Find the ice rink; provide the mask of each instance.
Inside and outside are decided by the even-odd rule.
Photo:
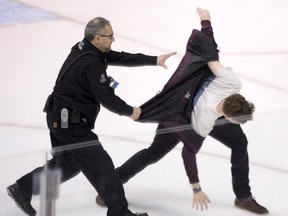
[[[253,195],[259,203],[268,208],[271,216],[286,216],[288,212],[287,198],[288,192],[288,143],[287,139],[288,123],[288,28],[287,21],[288,0],[240,0],[179,0],[101,0],[16,0],[0,0],[0,60],[1,66],[0,105],[0,169],[1,173],[0,188],[0,216],[17,216],[24,215],[7,195],[6,187],[31,170],[45,163],[46,155],[50,156],[50,141],[43,108],[46,99],[52,90],[60,67],[74,44],[83,39],[85,25],[91,19],[100,15],[111,21],[116,40],[112,45],[113,50],[156,55],[177,51],[177,55],[170,58],[167,62],[168,70],[158,67],[142,67],[134,68],[108,67],[108,73],[120,83],[116,91],[117,95],[133,106],[139,106],[158,92],[174,72],[184,54],[187,40],[193,28],[200,28],[199,19],[195,8],[200,7],[210,10],[216,40],[221,50],[220,59],[224,65],[232,67],[242,81],[243,87],[241,93],[256,106],[255,119],[242,126],[249,140],[250,174],[250,184]],[[235,196],[232,190],[230,167],[230,150],[211,138],[207,138],[198,156],[199,173],[202,187],[211,200],[208,210],[201,212],[192,208],[192,191],[185,173],[181,155],[182,143],[158,163],[147,168],[124,186],[131,211],[148,211],[149,216],[249,216],[254,214],[234,207]],[[136,152],[149,146],[155,134],[156,124],[134,122],[126,117],[121,117],[102,108],[94,129],[104,147],[111,156],[116,167],[120,165]],[[82,174],[60,186],[60,192],[56,206],[56,216],[106,216],[106,208],[97,206],[94,200],[97,193]],[[33,197],[32,204],[38,212],[40,197]]]

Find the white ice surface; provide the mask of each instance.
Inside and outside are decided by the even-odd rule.
[[[158,55],[174,51],[179,53],[167,61],[168,70],[158,67],[126,68],[110,67],[107,72],[121,83],[115,92],[131,105],[138,106],[154,95],[161,89],[178,65],[184,53],[186,43],[192,29],[200,27],[196,11],[197,6],[210,9],[216,40],[221,49],[221,61],[227,66],[231,66],[241,79],[243,86],[242,92],[247,98],[255,103],[256,109],[255,120],[243,126],[249,141],[250,171],[250,183],[252,191],[258,202],[266,206],[272,216],[286,216],[288,211],[287,199],[288,189],[288,148],[287,144],[288,120],[288,90],[287,83],[288,51],[287,0],[214,1],[186,0],[177,1],[173,0],[105,0],[60,0],[18,0],[27,6],[55,14],[60,18],[53,20],[37,21],[0,26],[0,60],[1,66],[0,105],[0,169],[1,173],[0,188],[0,216],[16,216],[23,215],[6,193],[6,187],[23,175],[45,162],[45,155],[50,149],[49,135],[42,109],[47,96],[51,92],[60,67],[73,45],[83,38],[83,32],[87,21],[97,16],[103,16],[112,22],[116,40],[112,46],[114,50]],[[202,188],[212,200],[208,210],[200,212],[192,208],[192,193],[183,167],[181,155],[182,143],[158,163],[146,169],[124,186],[131,211],[147,211],[150,216],[212,216],[240,216],[253,214],[233,207],[234,195],[232,190],[229,155],[230,150],[208,137],[198,155],[198,163]],[[121,117],[102,109],[95,128],[104,147],[110,154],[116,166],[120,165],[134,153],[149,146],[154,136],[156,124],[143,124],[134,122],[125,117]],[[60,195],[57,201],[57,216],[84,216],[106,215],[106,209],[96,206],[94,200],[96,193],[84,176],[81,174],[60,186]],[[39,211],[39,197],[34,197],[32,203]]]

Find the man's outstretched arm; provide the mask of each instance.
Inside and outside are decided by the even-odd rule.
[[[196,9],[198,10],[196,10],[199,16],[199,17],[201,24],[201,31],[205,33],[205,34],[210,36],[213,37],[213,29],[211,25],[211,17],[209,11],[204,9],[198,8]]]

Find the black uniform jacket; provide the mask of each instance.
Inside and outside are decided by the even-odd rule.
[[[141,117],[136,121],[145,122],[156,122],[173,121],[182,122],[187,124],[191,123],[191,117],[192,101],[197,91],[211,73],[211,72],[207,65],[207,62],[213,60],[218,60],[218,54],[217,45],[213,37],[213,33],[210,21],[202,21],[202,28],[200,32],[194,28],[188,40],[185,54],[176,70],[172,76],[168,81],[161,92],[146,102],[141,106],[142,110]]]
[[[156,65],[157,57],[155,56],[148,56],[141,54],[133,54],[122,52],[111,51],[104,53],[99,50],[88,41],[85,39],[73,46],[59,73],[53,92],[53,101],[54,105],[60,108],[65,107],[72,110],[78,110],[86,118],[93,129],[95,121],[100,110],[100,103],[109,110],[120,115],[124,115],[128,116],[132,114],[133,108],[120,98],[114,94],[114,89],[109,86],[110,80],[106,72],[107,65],[130,66]]]

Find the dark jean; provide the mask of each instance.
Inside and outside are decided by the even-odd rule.
[[[232,179],[233,189],[235,194],[238,198],[242,198],[247,197],[251,194],[250,190],[249,181],[249,167],[247,147],[248,144],[246,136],[243,132],[240,125],[229,123],[227,124],[219,125],[215,126],[209,135],[217,140],[231,149]],[[149,148],[141,150],[135,154],[123,164],[123,165],[116,169],[123,183],[125,183],[130,179],[149,165],[157,162],[173,149],[181,140],[173,133],[168,133],[156,134],[152,143]],[[157,130],[161,130],[164,129],[163,125],[159,123]]]
[[[58,112],[54,110],[52,110],[47,113],[47,123],[50,130],[50,136],[53,150],[59,150],[53,153],[53,158],[47,162],[47,166],[51,169],[60,169],[62,174],[61,183],[66,181],[77,175],[81,171],[99,194],[99,195],[105,199],[108,209],[107,215],[112,216],[116,216],[123,215],[130,211],[128,209],[128,204],[124,193],[123,186],[118,175],[116,174],[113,163],[110,157],[99,142],[97,135],[92,132],[89,125],[84,121],[82,121],[78,124],[70,124],[68,129],[63,129],[59,128],[60,124],[60,116]],[[31,200],[32,195],[39,195],[39,175],[43,170],[45,166],[39,167],[22,177],[17,182],[28,198]],[[89,145],[79,148],[79,144],[89,144]]]

